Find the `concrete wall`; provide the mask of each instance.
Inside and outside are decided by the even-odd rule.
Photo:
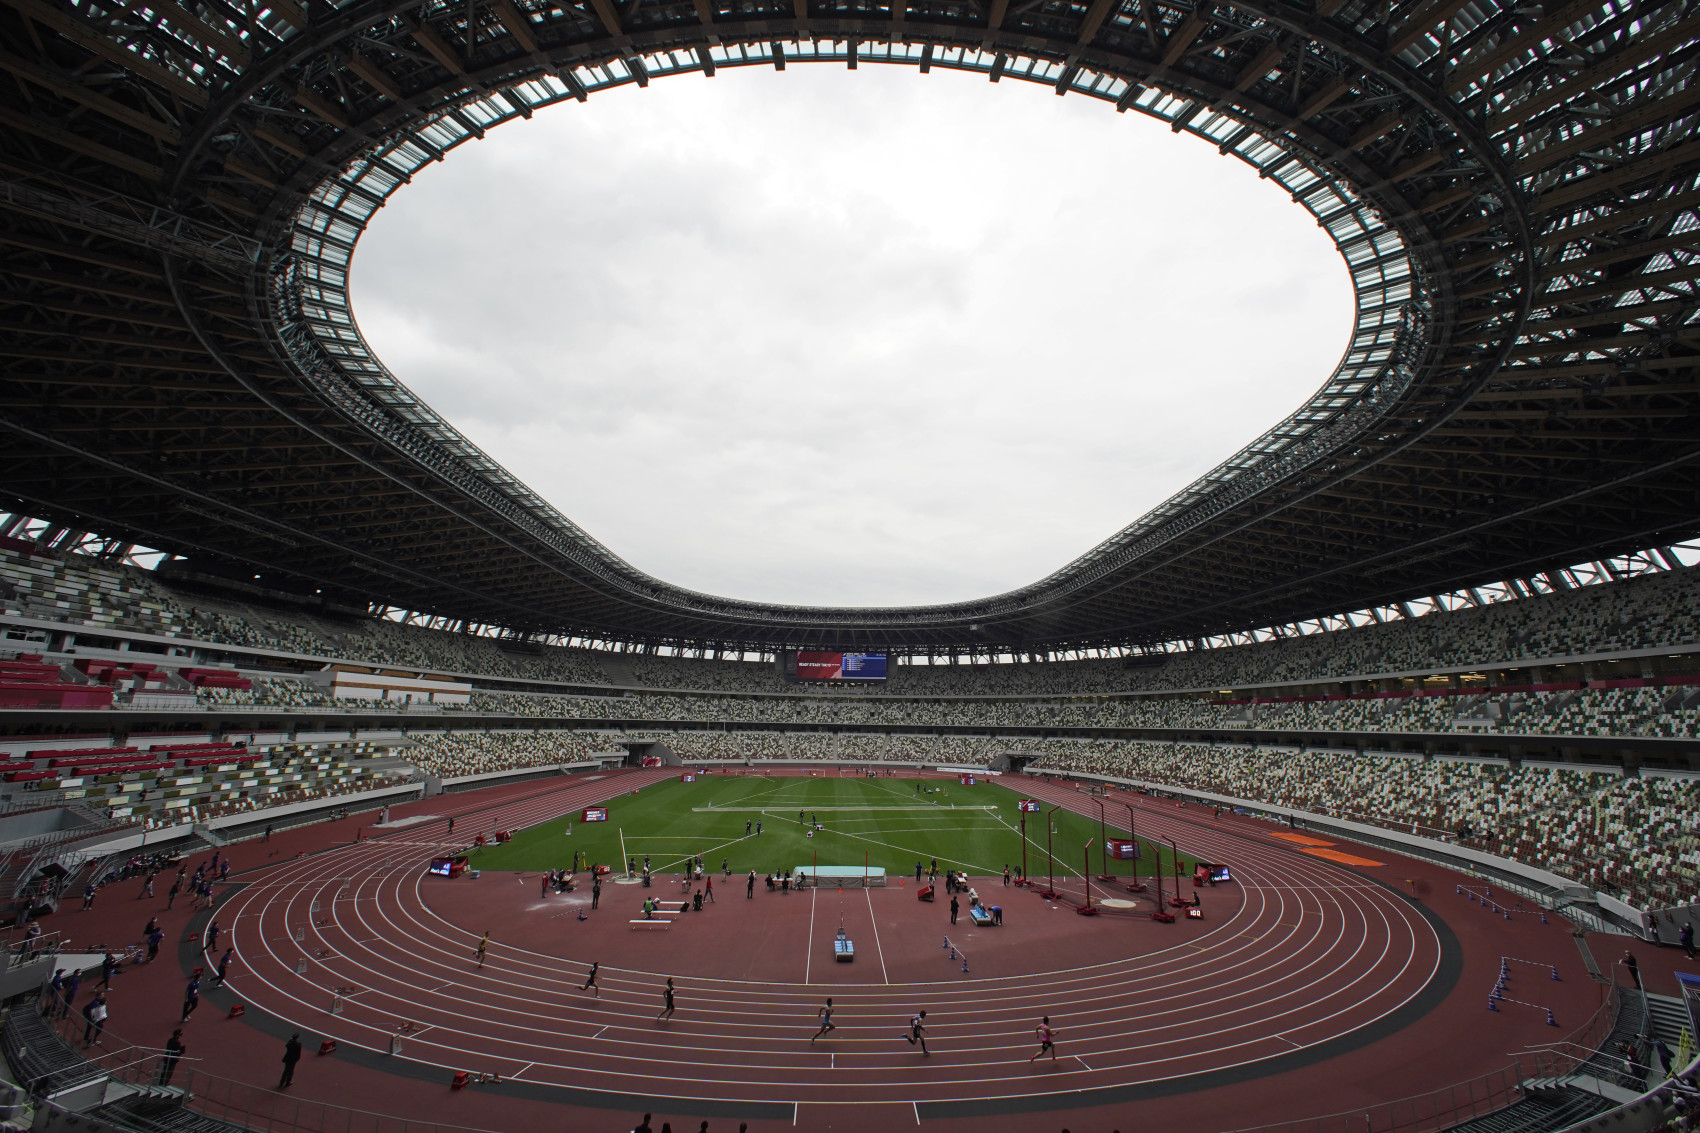
[[[64,807],[54,808],[0,816],[0,849],[41,835],[94,826],[94,819]]]

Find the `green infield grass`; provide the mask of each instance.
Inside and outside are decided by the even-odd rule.
[[[701,854],[706,871],[720,873],[723,860],[734,874],[788,872],[802,865],[883,867],[891,877],[913,877],[917,862],[957,868],[977,878],[1000,874],[1006,864],[1017,870],[1022,863],[1020,795],[990,781],[967,787],[953,780],[900,778],[727,776],[706,774],[689,784],[673,779],[609,800],[607,822],[585,824],[576,813],[513,833],[512,841],[478,850],[472,862],[483,870],[538,871],[571,867],[575,852],[620,871],[627,857],[659,874],[680,873],[687,856]],[[1088,845],[1094,876],[1103,866],[1098,822],[1058,809],[1047,832],[1044,812],[1027,814],[1027,871],[1034,878],[1048,875],[1047,835],[1054,851],[1057,879],[1079,876]],[[1172,853],[1141,838],[1138,860],[1108,860],[1111,874],[1151,876],[1155,860],[1173,876]],[[1113,803],[1107,809],[1109,836],[1126,838],[1126,808]],[[1194,860],[1183,853],[1182,872],[1190,877]]]

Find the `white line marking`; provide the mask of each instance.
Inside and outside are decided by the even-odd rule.
[[[994,806],[803,806],[812,815],[818,815],[820,810],[830,814],[842,810],[852,810],[862,814],[866,811],[911,810],[938,811],[943,810],[999,810]],[[754,811],[763,815],[772,809],[772,805],[766,806],[692,806],[691,810],[697,813],[715,813],[720,816],[733,811]]]
[[[1073,1058],[1089,1071],[1093,1070],[1080,1056],[1076,1055]]]
[[[871,889],[864,887],[864,893],[867,898],[870,914],[870,918],[876,942],[876,954],[879,958],[882,974],[882,982],[889,984],[890,982],[883,956],[883,950],[881,945],[877,927],[877,921],[871,901]]]
[[[811,968],[813,943],[813,929],[815,916],[816,900],[819,891],[818,887],[811,888],[811,911],[805,958],[805,985],[810,982],[809,976]]]
[[[914,1109],[916,1124],[920,1126],[921,1122],[918,1110],[918,1103],[912,1101],[912,1106]]]

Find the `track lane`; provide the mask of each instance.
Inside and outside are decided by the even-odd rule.
[[[1021,976],[915,983],[789,983],[693,978],[679,980],[680,1014],[672,1025],[653,1026],[659,974],[603,967],[600,1001],[577,992],[586,963],[494,943],[483,974],[469,966],[477,932],[445,921],[428,907],[421,887],[430,841],[367,843],[314,859],[243,892],[230,928],[248,969],[232,981],[238,993],[282,1017],[381,1051],[398,1022],[413,1023],[407,1057],[445,1067],[487,1069],[537,1082],[669,1094],[689,1085],[694,1096],[813,1102],[840,1100],[847,1086],[866,1101],[1005,1097],[1146,1081],[1242,1065],[1329,1040],[1382,1017],[1418,994],[1440,959],[1431,928],[1408,905],[1333,864],[1241,837],[1186,826],[1183,837],[1192,852],[1237,862],[1245,900],[1233,916],[1188,943],[1080,968]],[[1024,1092],[1010,1072],[1032,1052],[1031,1020],[1063,1001],[1083,1004],[1064,1024],[1079,1069],[1051,1072]],[[917,1058],[896,1039],[911,1006],[924,1001],[938,1022],[923,1096],[910,1081]],[[499,825],[530,825],[595,801],[570,790],[497,807]],[[825,993],[840,1005],[830,1051],[807,1048],[814,1010]],[[337,987],[361,987],[336,1018],[327,1014],[330,992]],[[295,971],[303,951],[310,953],[305,974]]]

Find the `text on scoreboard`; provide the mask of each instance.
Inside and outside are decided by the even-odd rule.
[[[582,812],[581,822],[604,822],[608,820],[608,808],[600,807],[594,808],[585,808]]]
[[[882,653],[848,653],[799,651],[796,656],[796,676],[800,680],[884,681],[887,677],[887,655]]]
[[[1041,805],[1038,801],[1029,799],[1020,799],[1017,804],[1019,812],[1037,812],[1041,809]]]

